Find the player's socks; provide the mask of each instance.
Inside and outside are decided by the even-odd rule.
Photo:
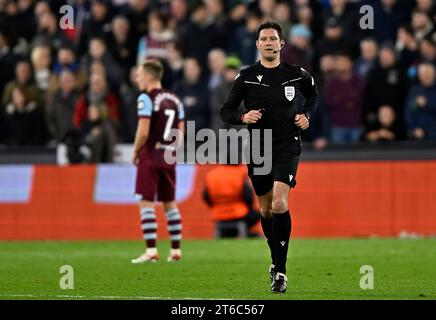
[[[165,213],[166,215],[169,235],[170,235],[171,244],[171,248],[174,249],[180,249],[180,242],[182,238],[182,229],[181,216],[179,210],[177,208],[169,210]]]
[[[271,254],[272,264],[274,264],[275,263],[274,250],[273,227],[273,218],[265,218],[265,217],[261,215],[261,225],[269,247]]]
[[[275,254],[275,273],[281,273],[286,274],[286,265],[287,255],[291,229],[291,219],[289,211],[279,214],[277,213],[273,213],[274,216],[273,221],[274,250]]]
[[[155,209],[153,208],[142,208],[141,211],[141,225],[144,239],[146,243],[147,248],[151,249],[152,248],[156,248],[157,231],[157,227]]]

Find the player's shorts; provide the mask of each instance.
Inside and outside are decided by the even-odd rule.
[[[256,175],[253,169],[260,165],[252,164],[253,163],[248,164],[248,173],[257,196],[266,195],[273,187],[274,181],[280,181],[290,186],[290,188],[295,188],[297,183],[296,178],[299,161],[302,148],[302,144],[300,136],[297,141],[293,136],[292,139],[280,144],[273,144],[272,149],[272,165],[270,173],[263,175]]]
[[[170,165],[164,162],[163,152],[156,150],[149,152],[141,152],[137,168],[136,185],[135,193],[138,200],[171,202],[175,200],[176,171],[175,164]]]

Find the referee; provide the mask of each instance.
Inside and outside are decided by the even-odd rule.
[[[272,263],[269,269],[272,292],[284,293],[287,287],[286,262],[291,230],[291,219],[288,207],[288,198],[290,189],[296,186],[296,174],[302,147],[300,131],[308,128],[310,116],[316,107],[318,100],[318,93],[312,76],[305,70],[299,66],[284,63],[280,59],[280,51],[284,44],[282,28],[279,24],[271,20],[267,20],[258,26],[256,34],[256,46],[260,54],[260,61],[253,65],[241,71],[236,77],[230,93],[225,101],[220,114],[223,121],[230,124],[247,124],[250,132],[254,129],[272,129],[272,168],[270,173],[266,175],[255,175],[253,170],[255,166],[251,160],[248,166],[248,172],[261,207],[261,223],[271,254]],[[237,109],[243,100],[247,112],[242,113]]]

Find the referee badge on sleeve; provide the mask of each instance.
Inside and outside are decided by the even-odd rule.
[[[285,92],[285,97],[288,99],[286,100],[292,101],[295,95],[295,87],[293,86],[285,86],[284,88]]]

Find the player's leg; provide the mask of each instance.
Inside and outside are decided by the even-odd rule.
[[[181,259],[182,221],[181,215],[175,201],[176,172],[175,166],[166,166],[159,171],[158,200],[163,202],[169,235],[171,243],[171,247],[169,255],[167,259],[168,262],[177,261]]]
[[[164,202],[164,206],[165,214],[167,220],[167,224],[171,245],[170,253],[168,257],[167,261],[171,262],[173,261],[177,261],[181,259],[181,250],[182,228],[182,224],[181,215],[175,201],[171,201],[169,202]]]
[[[273,188],[273,197],[272,204],[273,222],[274,250],[276,259],[275,262],[275,270],[276,274],[272,289],[275,292],[284,292],[286,289],[286,284],[287,280],[286,275],[286,264],[291,228],[291,220],[288,205],[288,199],[290,187],[288,184],[275,180]]]
[[[159,258],[156,244],[157,234],[157,225],[155,207],[154,202],[150,201],[143,200],[139,202],[139,206],[141,215],[141,227],[146,245],[146,250],[144,254],[137,258],[132,260],[133,264],[148,262],[156,262]]]
[[[136,189],[136,196],[139,201],[139,205],[141,220],[141,228],[146,246],[146,252],[136,259],[132,259],[132,263],[156,262],[159,258],[156,245],[157,233],[157,227],[155,207],[154,201],[157,190],[157,184],[158,178],[152,162],[146,157],[144,156],[139,159],[137,170]]]
[[[258,196],[258,198],[261,210],[261,224],[263,232],[267,241],[268,246],[270,250],[271,258],[271,264],[269,270],[270,276],[272,281],[275,270],[275,258],[274,249],[273,226],[272,201],[273,192],[273,188],[269,192],[264,195]]]

